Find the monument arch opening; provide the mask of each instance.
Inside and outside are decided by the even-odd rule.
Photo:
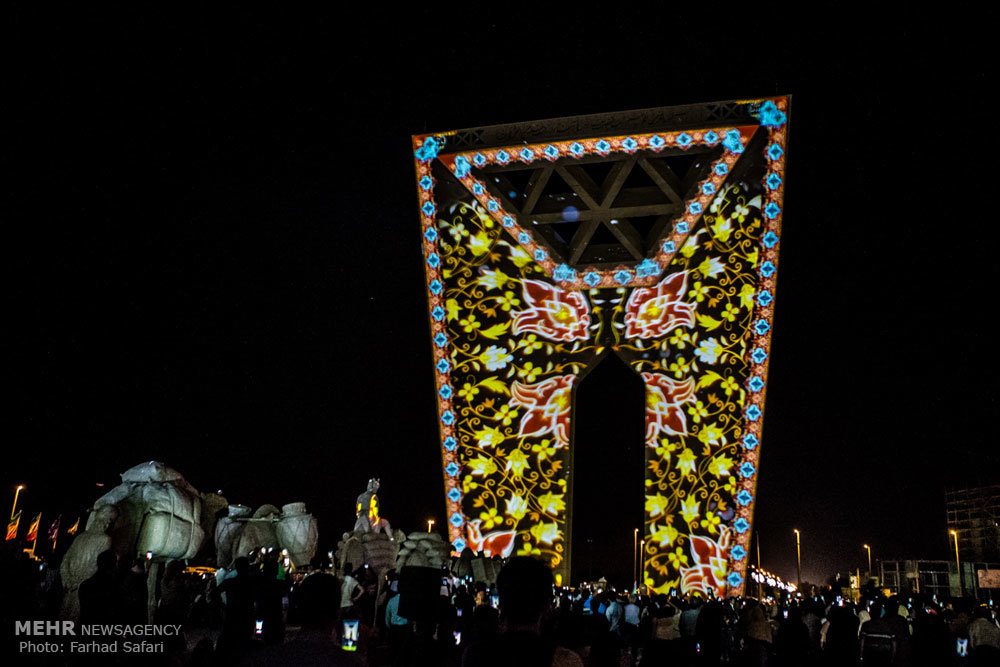
[[[645,468],[644,445],[644,420],[645,391],[641,378],[613,352],[609,352],[582,378],[575,390],[572,418],[573,446],[570,458],[570,474],[572,513],[570,530],[571,582],[575,584],[605,576],[609,583],[620,589],[629,589],[633,584],[635,573],[632,564],[637,563],[634,544],[642,535]]]

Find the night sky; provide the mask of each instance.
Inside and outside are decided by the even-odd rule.
[[[803,578],[815,581],[865,564],[864,542],[876,557],[948,557],[943,488],[997,481],[1000,468],[995,432],[998,365],[995,330],[998,224],[993,194],[994,108],[985,101],[996,82],[987,17],[881,20],[812,8],[810,17],[769,19],[760,5],[728,17],[723,9],[680,16],[671,11],[542,15],[536,7],[392,15],[387,4],[361,15],[194,14],[82,9],[41,17],[10,11],[3,80],[6,270],[4,460],[0,480],[8,505],[16,483],[27,483],[20,507],[71,520],[131,466],[151,458],[171,464],[201,491],[222,489],[231,501],[254,505],[304,500],[318,516],[324,546],[353,526],[353,501],[371,475],[381,477],[383,514],[396,526],[412,531],[445,513],[410,134],[597,112],[792,94],[786,200],[756,518],[764,567],[795,579],[794,527],[803,531]],[[588,515],[596,524],[642,514],[623,502],[642,479],[641,457],[637,469],[590,482]],[[636,414],[616,397],[633,394],[610,390],[590,400],[618,414]],[[586,429],[590,448],[623,421],[610,418]],[[599,371],[627,389],[630,378],[612,368]]]

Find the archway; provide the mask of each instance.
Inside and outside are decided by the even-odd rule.
[[[614,353],[609,353],[581,380],[575,391],[573,419],[574,430],[571,469],[572,490],[571,580],[574,584],[603,576],[617,588],[630,588],[633,583],[633,569],[630,563],[634,553],[635,528],[642,535],[644,494],[644,424],[645,390],[641,378]]]

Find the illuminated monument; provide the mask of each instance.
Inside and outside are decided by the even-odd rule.
[[[711,594],[741,594],[745,581],[760,445],[782,211],[789,98],[780,97],[578,117],[414,136],[414,147],[450,536],[453,547],[502,555],[531,554],[545,558],[568,580],[572,500],[573,393],[579,379],[607,353],[618,354],[645,383],[645,584],[662,593],[674,588]]]

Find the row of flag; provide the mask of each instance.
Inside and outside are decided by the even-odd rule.
[[[38,512],[29,525],[28,531],[25,537],[25,541],[30,542],[37,541],[39,528],[41,521],[42,513]],[[6,541],[16,540],[21,516],[21,511],[18,511],[9,521],[6,534]],[[61,521],[61,513],[53,522],[48,531],[48,539],[54,542],[57,540]],[[75,523],[65,532],[71,535],[75,534],[79,528],[80,519],[78,517]]]

